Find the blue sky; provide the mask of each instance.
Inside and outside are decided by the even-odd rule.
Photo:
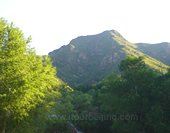
[[[148,43],[170,42],[170,13],[169,0],[0,0],[0,17],[4,17],[6,19],[10,22],[13,21],[16,26],[20,28],[23,32],[25,36],[32,35],[33,40],[30,46],[35,47],[38,55],[47,55],[51,51],[69,43],[72,39],[82,35],[88,35],[97,34],[102,32],[106,30],[117,30],[121,34],[128,40],[133,43],[143,42]]]

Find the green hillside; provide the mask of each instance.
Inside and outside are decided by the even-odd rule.
[[[137,48],[136,49],[156,59],[160,61],[169,66],[170,66],[170,43],[164,42],[162,43],[154,44],[140,43],[135,44],[137,45]]]
[[[74,86],[90,84],[96,83],[100,81],[107,75],[112,72],[117,73],[119,73],[118,68],[118,66],[121,61],[122,60],[129,55],[136,56],[134,57],[140,56],[144,56],[146,57],[145,62],[148,66],[157,70],[163,73],[167,71],[168,66],[165,65],[159,61],[137,50],[137,45],[131,43],[122,37],[117,31],[113,30],[109,31],[106,31],[102,33],[95,35],[84,36],[76,37],[78,38],[72,40],[69,44],[51,52],[49,54],[53,62],[53,66],[57,66],[57,76],[69,85],[73,87]]]

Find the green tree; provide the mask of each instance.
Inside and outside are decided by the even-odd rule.
[[[84,111],[88,110],[91,106],[92,96],[86,93],[80,92],[82,91],[75,90],[75,91],[71,93],[71,97],[74,99],[70,102],[74,105],[74,109],[77,110],[77,111],[79,114]]]
[[[132,56],[128,56],[126,59],[122,60],[119,66],[118,66],[120,71],[122,72],[123,79],[124,78],[129,81],[127,82],[131,85],[133,85],[133,87],[135,90],[136,94],[138,94],[138,88],[143,82],[140,80],[146,80],[142,77],[141,77],[144,73],[144,71],[148,70],[146,66],[144,61],[142,60],[146,57],[141,56],[137,58],[133,58]]]
[[[0,128],[2,129],[2,133],[9,132],[14,132],[16,128],[20,126],[20,122],[31,116],[30,113],[34,112],[34,109],[41,104],[46,104],[46,108],[50,107],[53,102],[51,101],[47,101],[47,97],[52,93],[57,97],[59,93],[57,89],[53,91],[53,88],[57,86],[58,82],[55,76],[56,72],[55,68],[52,68],[52,63],[48,56],[43,57],[41,56],[37,56],[34,49],[30,48],[29,44],[31,41],[31,37],[25,38],[22,32],[19,28],[14,26],[13,23],[9,23],[4,19],[0,17]]]
[[[107,128],[110,129],[110,132],[118,133],[121,132],[129,132],[133,133],[140,132],[169,132],[168,123],[168,109],[167,107],[169,103],[168,97],[169,87],[169,73],[164,75],[160,75],[147,67],[144,62],[142,57],[135,58],[133,57],[128,57],[120,62],[119,68],[123,75],[118,75],[112,74],[105,78],[104,82],[104,86],[102,88],[99,92],[98,96],[101,104],[100,111],[106,114],[116,115],[117,117],[111,124],[106,122],[103,123],[107,123]],[[124,119],[122,120],[118,117],[121,115],[131,115],[136,116],[136,119]]]

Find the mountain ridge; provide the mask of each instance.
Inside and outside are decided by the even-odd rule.
[[[119,73],[118,66],[121,60],[130,55],[135,57],[140,56],[145,56],[145,62],[148,66],[157,70],[163,73],[165,73],[168,66],[165,65],[159,61],[153,58],[146,54],[141,52],[137,49],[139,47],[138,46],[132,43],[127,40],[119,33],[115,30],[112,30],[108,31],[108,30],[101,33],[95,35],[81,36],[71,40],[69,44],[65,45],[60,48],[49,53],[49,55],[51,58],[53,62],[53,66],[57,66],[57,76],[63,80],[63,81],[68,83],[71,87],[80,85],[97,83],[98,82],[102,80],[105,76],[112,72],[117,73]]]
[[[138,46],[137,49],[138,50],[158,60],[162,62],[166,65],[170,66],[170,43],[168,42],[163,42],[154,44],[144,43],[140,43],[134,44]]]

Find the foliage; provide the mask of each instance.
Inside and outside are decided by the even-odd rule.
[[[161,75],[146,67],[142,57],[136,58],[128,57],[120,62],[119,68],[123,75],[112,74],[105,78],[104,82],[105,84],[99,92],[98,97],[100,101],[100,111],[104,113],[109,114],[116,116],[116,119],[113,120],[112,125],[108,124],[107,127],[110,131],[115,133],[124,132],[130,132],[134,133],[139,132],[169,132],[170,128],[168,127],[169,123],[168,124],[169,118],[168,120],[169,113],[167,112],[168,108],[169,100],[169,93],[168,95],[169,89],[169,79],[165,78],[170,74]],[[121,119],[123,115],[123,119]]]
[[[151,57],[138,51],[138,46],[127,41],[116,31],[107,31],[97,35],[91,36],[79,37],[71,41],[69,45],[61,48],[49,54],[52,58],[54,67],[56,65],[59,72],[58,76],[67,81],[69,85],[74,86],[74,90],[56,76],[56,69],[52,67],[52,63],[49,56],[38,56],[33,48],[30,48],[31,37],[25,38],[21,30],[12,23],[9,24],[5,19],[1,18],[0,21],[0,129],[2,133],[21,133],[25,132],[32,133],[46,133],[61,132],[70,133],[74,126],[81,131],[91,133],[98,133],[109,132],[117,133],[153,132],[157,133],[164,132],[170,132],[169,123],[170,114],[169,103],[170,96],[169,92],[170,86],[170,69],[165,65]]]
[[[21,128],[26,131],[25,127],[31,127],[27,129],[29,129],[36,132],[36,128],[28,126],[30,125],[29,121],[34,117],[35,117],[35,113],[39,113],[40,112],[42,116],[44,115],[42,110],[46,111],[55,103],[49,99],[51,95],[58,97],[60,93],[59,93],[58,89],[53,88],[57,88],[58,84],[56,76],[56,72],[55,68],[52,68],[52,63],[50,60],[49,56],[44,57],[36,55],[34,49],[30,48],[29,44],[31,41],[31,37],[25,38],[22,32],[19,28],[14,26],[13,23],[7,23],[6,19],[1,18],[0,21],[0,127],[3,133],[8,132],[22,132]],[[38,114],[37,118],[42,117]]]

